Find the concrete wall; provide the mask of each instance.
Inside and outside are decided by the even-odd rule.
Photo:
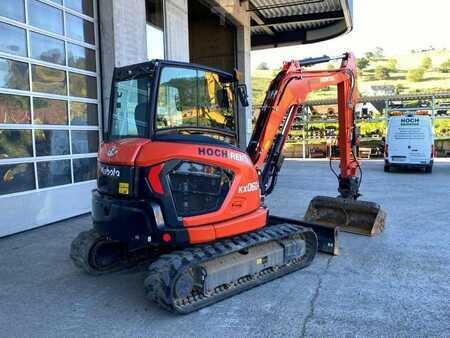
[[[145,0],[99,0],[100,11],[99,14],[101,48],[102,78],[102,84],[104,121],[107,126],[107,113],[109,106],[112,76],[114,67],[119,67],[134,63],[147,61],[146,29],[146,19]]]
[[[240,141],[240,146],[245,149],[251,136],[252,130],[252,120],[251,97],[252,93],[251,88],[251,54],[250,56],[251,48],[250,15],[248,11],[248,2],[239,0],[215,0],[215,11],[228,19],[236,25],[237,29],[237,39],[236,43],[237,55],[237,67],[242,76],[241,82],[246,84],[248,90],[250,106],[246,108],[240,107],[239,121],[240,129],[240,133],[239,137]]]
[[[247,85],[250,106],[246,107],[241,107],[239,118],[240,132],[239,137],[240,141],[240,145],[243,149],[248,145],[252,132],[252,107],[251,109],[252,102],[251,73],[251,57],[250,53],[251,49],[251,42],[250,25],[240,26],[237,32],[237,54],[238,70],[241,72],[242,78],[241,82]]]
[[[177,61],[189,62],[189,41],[188,18],[188,5],[187,0],[165,0],[165,29],[166,59]]]
[[[216,14],[213,9],[209,8],[197,0],[188,0],[189,12],[189,44],[190,62],[201,64],[216,68],[232,73],[237,66],[236,61],[236,26],[223,18],[223,16]]]

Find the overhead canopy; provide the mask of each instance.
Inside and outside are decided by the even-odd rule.
[[[327,40],[349,32],[352,28],[352,0],[263,0],[249,0],[249,10],[251,17],[251,40],[252,50],[299,44],[305,44]]]

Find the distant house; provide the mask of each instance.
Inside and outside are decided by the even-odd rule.
[[[379,96],[394,95],[396,94],[395,87],[394,85],[371,85],[369,89],[367,91],[366,95],[371,96]]]

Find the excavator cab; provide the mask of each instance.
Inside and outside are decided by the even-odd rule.
[[[198,135],[209,136],[221,141],[234,145],[238,144],[236,124],[237,100],[241,100],[242,105],[248,104],[245,96],[246,90],[233,75],[214,69],[198,65],[161,60],[154,60],[141,64],[127,66],[115,69],[111,99],[110,119],[104,139],[108,141],[129,138],[146,138],[152,140],[157,139],[162,135],[178,134],[183,135]]]

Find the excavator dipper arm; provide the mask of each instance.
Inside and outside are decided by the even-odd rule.
[[[309,93],[315,90],[337,84],[339,134],[338,139],[340,158],[339,190],[341,197],[356,199],[359,195],[359,183],[356,174],[358,167],[358,163],[354,154],[358,136],[357,129],[355,125],[354,108],[357,97],[355,85],[356,71],[355,58],[352,53],[346,53],[337,57],[330,57],[326,56],[295,61],[285,62],[281,71],[271,83],[256,123],[247,151],[256,167],[260,171],[262,192],[267,196],[272,191],[276,181],[276,177],[282,162],[282,151],[297,112],[305,102]],[[336,59],[342,59],[340,69],[322,71],[306,70],[306,67]]]

